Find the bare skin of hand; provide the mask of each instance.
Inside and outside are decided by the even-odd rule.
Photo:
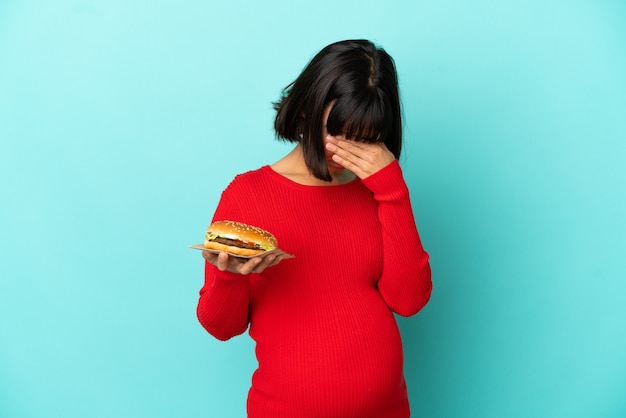
[[[362,143],[346,139],[342,136],[336,136],[328,135],[326,139],[326,149],[333,153],[332,160],[354,173],[359,178],[364,179],[377,172],[395,160],[394,156],[383,143]]]
[[[234,256],[229,256],[229,254],[221,251],[219,254],[207,251],[203,251],[202,256],[210,263],[215,266],[221,271],[227,271],[244,275],[252,273],[260,273],[269,267],[277,265],[282,259],[282,257],[271,254],[265,257],[254,257],[249,259],[245,259]]]

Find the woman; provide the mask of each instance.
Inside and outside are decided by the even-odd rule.
[[[404,375],[401,340],[393,312],[405,316],[416,314],[429,300],[432,286],[428,254],[423,249],[414,221],[408,190],[397,160],[402,146],[401,114],[396,71],[391,56],[367,40],[351,40],[331,44],[318,53],[277,101],[275,127],[278,137],[296,144],[292,151],[276,163],[237,176],[223,192],[213,220],[234,220],[254,225],[274,233],[281,248],[297,257],[289,260],[271,256],[246,260],[203,251],[206,261],[205,278],[197,310],[199,321],[214,337],[224,341],[248,329],[256,344],[258,368],[253,374],[247,405],[249,418],[313,417],[404,418],[410,415]]]

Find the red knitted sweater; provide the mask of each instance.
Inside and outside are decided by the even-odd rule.
[[[403,355],[400,334],[392,311],[405,317],[417,313],[429,300],[432,288],[429,258],[422,246],[415,224],[408,191],[399,165],[396,161],[368,178],[337,186],[307,186],[296,183],[276,173],[268,166],[237,176],[224,191],[213,220],[235,220],[255,225],[272,232],[277,238],[280,248],[296,256],[266,270],[261,274],[241,275],[220,271],[207,262],[197,310],[199,321],[214,337],[224,341],[242,333],[249,327],[249,333],[256,343],[258,368],[253,375],[247,405],[249,418],[340,418],[405,418],[410,415],[403,369]]]

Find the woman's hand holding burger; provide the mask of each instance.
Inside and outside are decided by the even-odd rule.
[[[255,257],[248,259],[244,259],[234,256],[230,256],[227,252],[215,253],[203,250],[202,255],[207,261],[215,266],[221,271],[226,271],[246,275],[252,273],[261,273],[265,268],[273,266],[279,263],[282,259],[282,257],[271,254],[264,257]]]
[[[348,140],[341,136],[336,136],[328,135],[326,139],[326,149],[334,154],[331,159],[353,173],[360,178],[364,179],[375,173],[395,160],[394,156],[387,148],[384,143],[364,143]]]
[[[208,228],[205,236],[204,247],[213,251],[203,251],[202,256],[210,263],[220,270],[246,275],[252,273],[260,273],[268,267],[276,265],[285,257],[290,256],[281,251],[277,254],[269,253],[278,249],[278,243],[275,237],[269,232],[260,228],[240,222],[222,220],[213,222]]]

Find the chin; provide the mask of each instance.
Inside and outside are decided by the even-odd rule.
[[[334,173],[340,173],[346,170],[346,168],[336,163],[332,162],[328,162],[328,164],[327,164],[329,172]]]

